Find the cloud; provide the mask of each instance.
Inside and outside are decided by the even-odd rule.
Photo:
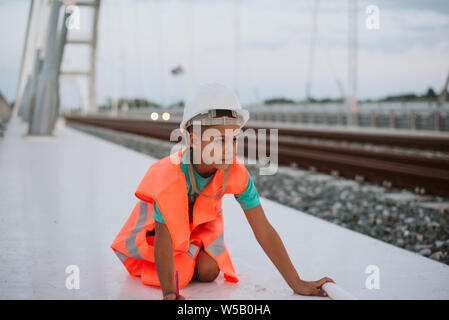
[[[121,0],[104,0],[101,5],[98,50],[98,99],[101,104],[111,95],[141,96],[168,103],[185,99],[189,91],[189,80],[193,78],[196,83],[218,81],[230,86],[239,85],[239,93],[244,104],[255,100],[257,90],[261,99],[274,96],[283,96],[299,99],[304,97],[312,29],[313,0],[241,0],[238,9],[240,20],[236,22],[237,8],[234,1],[203,0],[190,3],[177,0],[163,1],[151,1],[133,0],[132,5]],[[358,42],[359,50],[359,94],[365,97],[403,91],[423,90],[429,86],[442,87],[448,68],[449,41],[447,37],[449,29],[449,1],[423,1],[359,0]],[[312,81],[312,94],[318,97],[339,95],[334,71],[346,85],[348,24],[347,1],[321,0],[318,19],[319,27]],[[1,88],[11,100],[15,93],[16,80],[10,78],[18,72],[23,44],[18,42],[24,36],[29,1],[1,1],[0,28],[4,47],[9,49],[0,51],[0,70],[8,70],[0,75]],[[365,7],[374,3],[380,7],[380,30],[368,30],[365,26]],[[70,62],[73,66],[83,63],[81,55],[73,50],[66,50],[65,63]],[[170,74],[170,68],[180,63],[187,70],[185,75],[174,77]],[[239,38],[239,51],[235,50],[237,34]],[[238,52],[238,71],[236,67],[236,52]],[[236,34],[236,25],[241,29]]]

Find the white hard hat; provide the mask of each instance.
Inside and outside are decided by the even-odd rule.
[[[183,132],[194,120],[200,120],[202,125],[227,124],[237,124],[242,128],[249,119],[249,114],[248,110],[242,109],[237,97],[231,89],[223,85],[215,83],[201,85],[187,102],[184,108],[183,119],[180,124],[180,128]],[[228,117],[215,118],[215,109],[220,109],[231,110],[233,115],[236,119]]]

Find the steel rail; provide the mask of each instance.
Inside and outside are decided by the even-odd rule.
[[[298,133],[293,134],[292,129],[280,129],[278,133],[278,164],[293,165],[306,168],[314,167],[319,171],[328,172],[337,171],[340,176],[348,177],[361,176],[367,181],[383,182],[388,181],[394,185],[413,190],[418,187],[425,193],[449,195],[449,160],[442,158],[431,158],[418,155],[401,154],[384,151],[370,151],[362,149],[296,141],[294,137],[303,136]],[[164,140],[169,140],[171,132],[178,127],[179,123],[171,121],[157,121],[100,117],[66,116],[68,122],[87,124],[156,138]],[[403,147],[408,145],[419,146],[426,140],[421,137],[409,137],[401,136],[399,140],[390,137],[389,144]],[[323,132],[319,135],[326,139],[339,140],[346,135],[331,135]],[[363,142],[364,135],[362,134],[354,140]],[[445,146],[439,148],[435,142],[432,148],[445,150]],[[266,149],[269,157],[269,147],[270,141],[267,141]],[[257,156],[257,139],[256,144],[250,147],[255,149]],[[245,154],[248,154],[248,144],[245,144]],[[367,140],[372,144],[376,140],[372,139]],[[248,126],[244,128],[259,128]],[[384,142],[379,137],[379,142]],[[413,144],[416,138],[417,144]]]

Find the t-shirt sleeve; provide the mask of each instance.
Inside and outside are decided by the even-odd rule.
[[[236,194],[234,195],[236,199],[239,203],[241,207],[245,210],[253,208],[259,205],[260,203],[259,195],[255,186],[252,179],[251,175],[248,173],[248,179],[246,188],[244,192],[240,194]]]
[[[154,220],[160,223],[166,224],[156,204],[156,201],[153,201],[153,211],[152,216]]]

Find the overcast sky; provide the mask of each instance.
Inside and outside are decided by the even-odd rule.
[[[189,83],[221,82],[236,89],[243,104],[250,103],[273,97],[283,97],[300,100],[304,98],[309,60],[309,51],[312,32],[313,0],[242,0],[237,7],[233,1],[204,0],[188,1],[103,0],[100,13],[98,53],[98,102],[103,104],[108,96],[143,97],[161,103],[172,103],[187,98],[192,87]],[[374,98],[397,93],[412,92],[423,93],[431,86],[439,93],[449,72],[449,1],[392,0],[360,1],[358,16],[358,95],[362,98]],[[340,78],[347,91],[347,40],[348,34],[347,1],[321,0],[318,16],[318,35],[312,75],[311,94],[316,97],[340,97],[335,78]],[[2,42],[0,53],[0,90],[9,101],[14,100],[30,0],[0,0],[0,30]],[[63,105],[77,104],[85,92],[82,82],[71,81],[64,85]],[[88,55],[86,50],[67,47],[63,68],[85,67]],[[365,11],[368,5],[376,5],[380,10],[380,30],[369,30],[364,22],[368,16]],[[81,36],[90,29],[88,11],[81,11],[81,29],[70,36]],[[175,78],[169,71],[177,65],[182,65],[186,72]]]

